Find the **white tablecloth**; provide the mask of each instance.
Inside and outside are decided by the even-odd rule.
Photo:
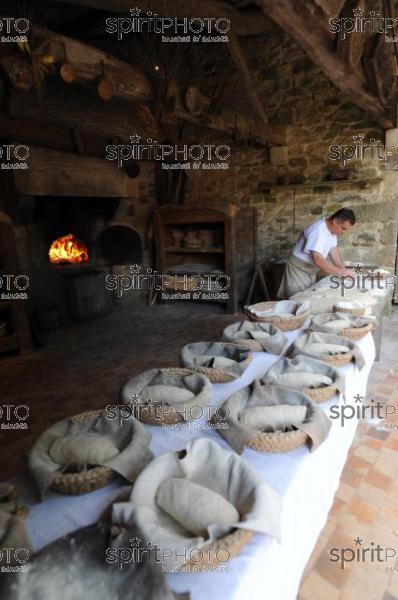
[[[266,535],[256,533],[250,542],[236,558],[227,563],[227,571],[201,574],[168,574],[170,586],[177,592],[191,591],[191,600],[218,600],[222,598],[230,600],[261,600],[268,598],[275,600],[295,600],[303,570],[327,518],[346,458],[357,424],[357,418],[345,421],[343,428],[338,420],[333,420],[330,433],[326,441],[312,454],[306,446],[285,454],[261,454],[246,448],[242,455],[256,470],[259,474],[282,495],[282,544]],[[105,488],[83,496],[73,497],[51,493],[43,503],[32,505],[27,521],[28,529],[33,548],[38,550],[59,537],[79,528],[97,521],[104,509],[112,503],[122,489],[117,482]],[[194,422],[179,429],[149,428],[152,434],[151,448],[155,454],[184,448],[190,438],[207,435],[224,447],[229,447],[215,430],[211,430],[204,420]],[[357,394],[365,395],[368,377],[374,358],[374,345],[372,336],[368,334],[359,344],[366,361],[365,367],[359,372],[353,364],[343,367],[346,378],[346,402],[354,404],[353,396]],[[278,356],[255,352],[253,361],[240,379],[231,383],[214,385],[214,404],[218,404],[234,391],[243,387],[261,375],[277,360]],[[320,406],[328,412],[331,404],[344,403],[342,398],[335,397]],[[302,332],[296,331],[289,334],[290,341],[294,339]]]

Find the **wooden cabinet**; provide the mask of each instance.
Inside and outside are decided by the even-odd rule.
[[[226,304],[228,312],[233,313],[237,311],[237,302],[235,268],[235,219],[233,207],[227,213],[207,208],[176,207],[175,205],[164,205],[154,213],[154,228],[156,248],[156,267],[158,274],[166,275],[166,289],[162,289],[162,298],[166,300],[170,297],[185,299],[221,302]]]

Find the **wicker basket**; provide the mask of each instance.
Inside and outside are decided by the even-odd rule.
[[[205,571],[222,566],[226,562],[238,555],[242,548],[249,542],[253,535],[252,531],[240,529],[236,529],[232,533],[225,536],[200,549],[193,555],[193,559],[186,562],[180,569],[185,572],[196,572]],[[197,555],[197,560],[194,559]]]
[[[74,495],[82,494],[94,491],[107,485],[115,479],[117,475],[112,469],[102,466],[96,466],[80,472],[72,473],[65,473],[58,471],[52,480],[51,489],[63,494]],[[97,410],[93,411],[89,411],[70,417],[73,422],[89,422],[95,420],[102,414],[103,410]]]
[[[236,340],[234,343],[243,349],[252,351],[253,352],[257,352],[264,351],[264,349],[260,342],[258,340],[250,339],[242,339]]]
[[[142,422],[151,425],[172,425],[185,422],[182,415],[176,411],[169,405],[167,405],[168,411],[166,415],[161,409],[159,415],[159,409],[162,406],[144,405],[136,405],[137,410],[134,410],[134,416]],[[196,371],[184,368],[165,368],[159,370],[163,373],[170,376],[183,376],[192,374]],[[135,404],[131,404],[131,408],[135,408]]]
[[[201,373],[207,377],[211,383],[227,383],[235,380],[237,377],[233,375],[227,373],[223,370],[218,368],[206,367],[192,367],[192,370]],[[243,348],[240,344],[227,342],[216,342],[220,345],[226,347],[233,347],[241,349]],[[244,366],[245,370],[251,362],[252,358],[252,354],[249,354],[246,359],[239,364]]]
[[[287,432],[257,433],[250,437],[250,439],[246,442],[246,446],[260,452],[277,453],[288,452],[293,450],[306,443],[308,437],[306,433],[300,430],[296,430]]]
[[[271,323],[278,327],[282,331],[291,331],[300,328],[308,317],[310,313],[308,310],[301,314],[288,319],[284,319],[276,316],[270,317],[258,317],[245,307],[246,314],[251,321],[255,321],[267,323]],[[277,304],[277,301],[273,301],[269,302],[261,302],[250,306],[258,311],[263,311],[271,309]]]
[[[363,317],[364,316],[366,311],[366,307],[349,309],[335,306],[334,308],[335,312],[343,313],[348,314],[359,317]]]
[[[306,395],[310,397],[313,401],[317,403],[321,403],[325,401],[330,399],[333,395],[337,393],[337,387],[333,385],[328,385],[330,386],[326,386],[315,388],[305,388],[303,391]]]
[[[324,355],[318,359],[329,364],[337,368],[340,367],[345,366],[345,365],[350,363],[353,359],[353,353],[349,352],[347,353],[334,356]]]
[[[211,367],[192,367],[193,370],[204,375],[213,383],[229,383],[230,381],[234,381],[237,377],[226,372],[221,369],[214,369]],[[238,364],[244,365],[246,370],[253,358],[250,353],[245,360]],[[216,342],[221,346],[233,346],[236,348],[242,348],[241,344],[235,344],[228,342]]]
[[[361,339],[368,333],[374,331],[374,325],[371,323],[362,327],[352,328],[347,328],[342,330],[339,335],[355,341]]]

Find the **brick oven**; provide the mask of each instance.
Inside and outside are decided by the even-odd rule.
[[[128,273],[132,264],[151,263],[146,241],[150,208],[141,193],[152,176],[151,167],[143,165],[137,177],[99,160],[34,147],[30,153],[29,169],[25,172],[17,171],[6,175],[8,195],[2,201],[12,221],[20,269],[30,277],[29,312],[37,317],[43,328],[56,328],[66,320],[80,320],[108,314],[120,300],[106,288],[106,275]],[[138,292],[123,298],[123,302],[145,300]],[[52,247],[52,259],[48,254]]]

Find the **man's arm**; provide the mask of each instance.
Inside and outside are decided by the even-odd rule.
[[[337,246],[335,246],[335,247],[331,249],[330,254],[331,259],[335,266],[339,267],[340,269],[344,269],[345,267],[342,260],[340,252]]]
[[[315,251],[311,251],[311,254],[314,264],[318,267],[323,271],[329,274],[336,274],[342,276],[355,276],[355,273],[345,268],[344,266],[340,267],[336,265],[332,262],[326,259],[319,253]]]

